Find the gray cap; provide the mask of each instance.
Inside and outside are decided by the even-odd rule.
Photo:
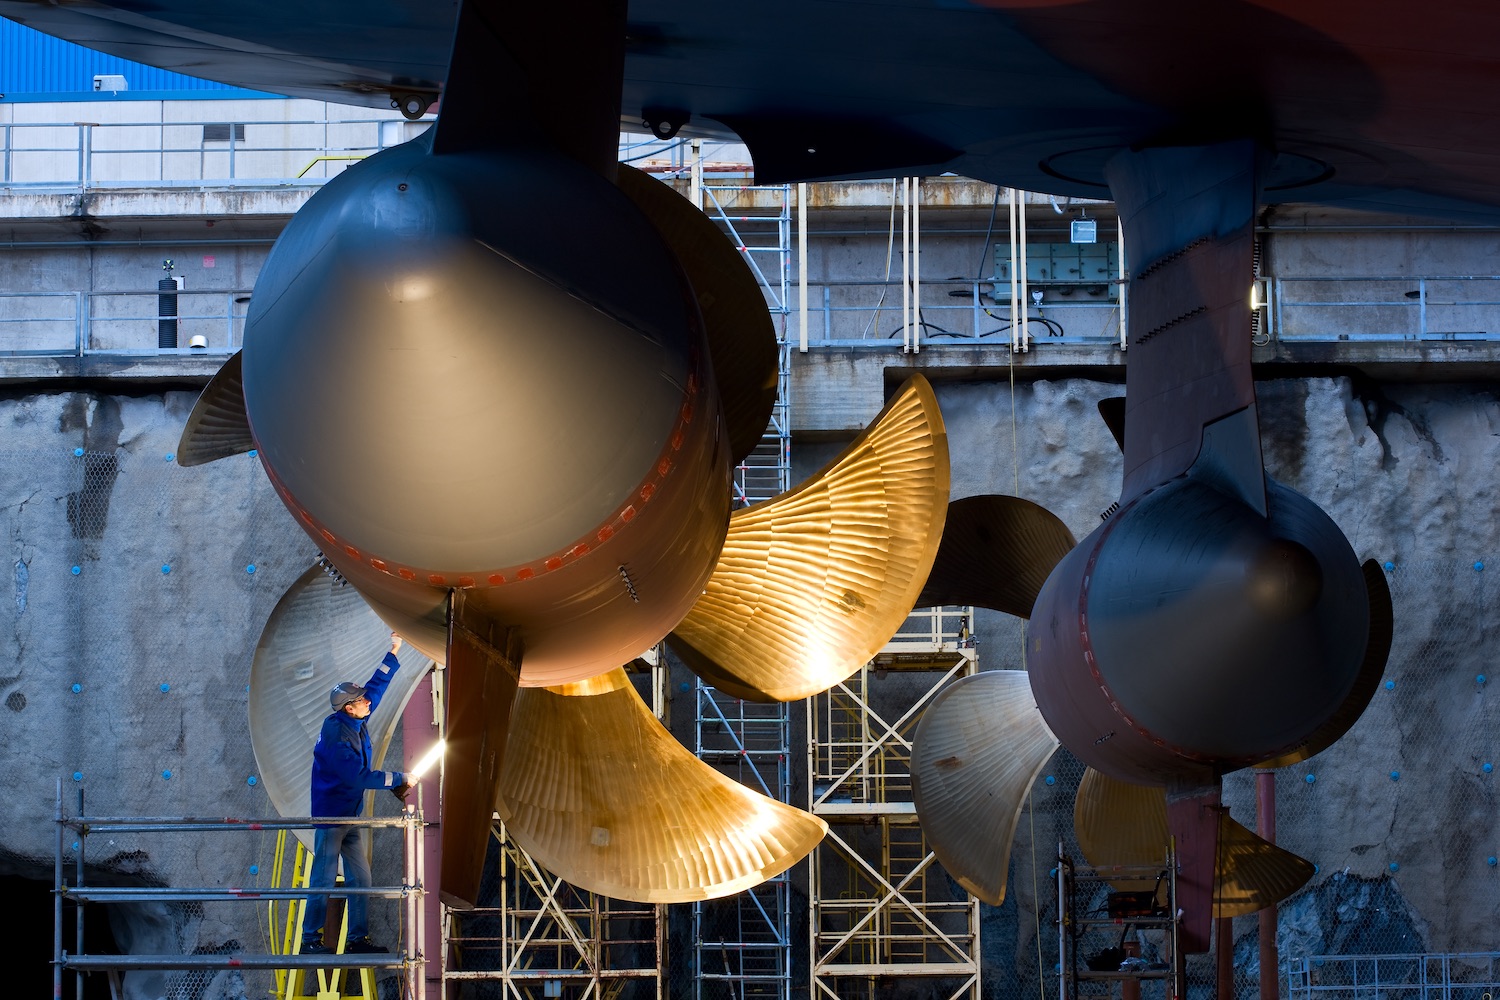
[[[330,692],[330,702],[334,711],[340,711],[347,705],[365,696],[366,688],[351,681],[340,682]]]

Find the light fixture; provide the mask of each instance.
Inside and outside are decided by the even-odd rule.
[[[1254,311],[1264,308],[1268,305],[1267,282],[1263,279],[1253,280],[1250,290],[1250,309]]]

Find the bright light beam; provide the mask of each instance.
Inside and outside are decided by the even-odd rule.
[[[406,778],[409,783],[417,780],[441,758],[445,750],[446,740],[439,739],[418,761],[413,768],[406,772]]]

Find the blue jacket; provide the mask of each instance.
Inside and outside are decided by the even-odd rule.
[[[350,817],[359,815],[364,792],[369,789],[392,788],[405,782],[403,773],[371,770],[372,748],[366,725],[368,719],[356,719],[341,710],[329,715],[324,722],[314,750],[311,778],[311,816]],[[365,686],[373,713],[400,664],[395,655],[388,652]]]

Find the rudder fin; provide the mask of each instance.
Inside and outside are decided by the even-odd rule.
[[[248,452],[256,448],[249,424],[244,401],[241,352],[236,352],[221,367],[201,393],[190,414],[180,437],[176,455],[177,464],[186,467],[201,465],[223,458]]]

